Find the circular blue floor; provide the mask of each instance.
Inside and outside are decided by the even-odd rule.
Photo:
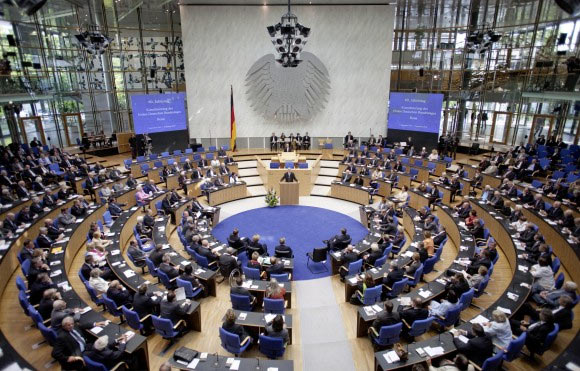
[[[306,253],[311,252],[314,247],[323,247],[322,241],[330,238],[338,233],[344,226],[352,238],[353,244],[361,240],[367,235],[368,231],[360,222],[344,214],[321,208],[305,206],[280,206],[273,208],[264,207],[243,212],[226,219],[213,228],[213,235],[221,241],[227,244],[227,239],[234,228],[238,228],[241,236],[250,238],[256,233],[261,236],[261,242],[267,244],[268,252],[272,255],[280,237],[286,237],[286,244],[292,248],[294,253],[294,267],[293,280],[304,280],[323,277],[330,275],[330,263],[328,259],[326,265],[329,271],[325,272],[320,264],[310,264],[313,274],[306,266],[307,260]],[[246,258],[244,253],[241,257],[245,264]]]

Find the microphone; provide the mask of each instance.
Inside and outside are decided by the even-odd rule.
[[[257,363],[256,370],[260,370],[260,361],[259,357],[256,357],[257,361]]]
[[[214,366],[217,370],[219,364],[218,353],[219,352],[215,352],[214,354],[215,358]]]

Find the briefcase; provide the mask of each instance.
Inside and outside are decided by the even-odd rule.
[[[189,363],[197,356],[198,352],[187,348],[186,347],[182,347],[175,351],[174,356],[173,356],[175,361],[183,361]]]

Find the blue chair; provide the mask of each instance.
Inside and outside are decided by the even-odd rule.
[[[128,325],[133,329],[140,332],[143,335],[145,335],[145,326],[143,323],[152,315],[148,314],[141,319],[136,311],[131,310],[127,308],[124,304],[121,308],[124,316]]]
[[[380,268],[381,267],[385,264],[388,257],[388,254],[386,254],[376,260],[374,264],[374,267]]]
[[[221,146],[221,149],[225,151],[229,151],[229,146],[227,145],[223,145],[225,146]]]
[[[255,303],[255,297],[252,301],[249,295],[240,295],[231,293],[230,296],[232,304],[233,309],[245,311],[252,311],[253,307]]]
[[[57,334],[55,330],[46,326],[41,322],[38,322],[36,325],[38,329],[39,329],[45,340],[50,346],[54,346],[57,336]]]
[[[94,361],[87,356],[83,354],[83,359],[85,363],[87,371],[109,371],[109,370],[104,364]],[[115,365],[113,369],[116,369],[123,365],[127,366],[125,362],[120,362],[116,365]]]
[[[242,340],[240,339],[239,335],[231,333],[227,331],[220,327],[219,332],[222,347],[228,351],[228,352],[232,353],[237,357],[247,349],[252,343],[252,339],[248,336]]]
[[[382,288],[381,284],[370,288],[367,288],[364,292],[364,294],[362,293],[358,290],[356,292],[357,297],[363,305],[367,306],[368,305],[372,305],[379,301],[380,301],[381,296],[382,292]]]
[[[407,275],[404,276],[410,279],[409,280],[408,285],[412,287],[414,287],[420,282],[423,272],[424,267],[423,264],[421,264],[414,273],[414,274],[412,277]]]
[[[193,154],[193,149],[191,148],[186,148],[185,150],[185,154]]]
[[[308,163],[306,162],[299,162],[298,164],[298,168],[301,169],[308,169]]]
[[[410,328],[407,323],[403,320],[403,322],[408,329],[408,335],[413,338],[419,336],[420,336],[428,331],[434,319],[434,317],[428,317],[427,319],[414,321]]]
[[[190,281],[184,280],[177,278],[176,283],[178,287],[182,287],[184,288],[186,297],[191,299],[196,297],[203,292],[203,287],[199,287],[195,290],[193,290],[193,287]]]
[[[370,327],[370,337],[373,343],[381,347],[385,347],[393,344],[399,341],[400,335],[402,328],[402,323],[398,323],[393,325],[387,326],[382,326],[378,334],[374,327]]]
[[[271,278],[275,278],[279,283],[289,282],[290,280],[290,275],[287,271],[286,273],[278,274],[271,274],[270,276]]]
[[[527,335],[527,332],[523,332],[518,338],[512,340],[507,347],[503,356],[503,360],[509,362],[513,361],[513,360],[518,358],[525,344],[526,339]]]
[[[162,152],[161,155],[162,158],[168,157],[170,156],[169,152]]]
[[[103,306],[103,310],[105,305],[103,299],[97,295],[96,291],[92,287],[88,281],[84,281],[85,287],[92,301],[96,304],[100,306]]]
[[[382,285],[387,289],[386,296],[388,298],[394,298],[398,296],[404,289],[407,285],[409,280],[408,278],[403,278],[402,280],[398,281],[396,281],[390,289],[388,286]]]
[[[158,277],[160,281],[165,287],[165,288],[169,290],[174,289],[176,285],[174,281],[178,278],[169,279],[168,275],[164,272],[158,268],[157,273]]]
[[[146,161],[146,160],[145,156],[137,156],[136,160],[138,161],[136,162],[142,162]]]
[[[286,303],[284,299],[276,299],[264,298],[264,313],[284,314],[285,310]]]
[[[108,227],[111,227],[114,222],[114,221],[109,211],[108,210],[103,213],[103,220],[104,224]]]
[[[555,275],[559,270],[561,265],[560,259],[557,257],[555,257],[552,262],[552,270]]]
[[[280,167],[280,163],[278,162],[270,162],[270,169],[279,169]]]
[[[486,275],[482,280],[476,289],[475,287],[474,290],[474,298],[478,298],[479,297],[484,293],[487,286],[489,282],[490,277]]]
[[[564,274],[565,273],[560,273],[557,277],[555,281],[555,288],[560,290],[563,285],[565,279]],[[20,278],[19,276],[18,278]]]
[[[163,355],[175,342],[175,339],[182,334],[177,330],[180,326],[185,325],[185,320],[180,320],[174,325],[170,319],[166,319],[153,315],[151,316],[155,332],[161,336],[165,339],[171,341],[168,345],[162,352]]]
[[[131,159],[125,159],[124,162],[125,167],[128,171],[129,170],[131,169],[132,161]]]
[[[264,335],[259,335],[259,348],[260,352],[266,356],[271,359],[275,359],[284,355],[285,349],[284,343],[282,338],[271,337]]]
[[[31,262],[29,259],[26,259],[21,265],[21,270],[24,276],[27,278],[30,270]]]
[[[28,313],[29,317],[33,320],[34,324],[43,323],[47,323],[46,324],[50,323],[50,319],[44,320],[40,314],[36,309],[35,307],[30,304],[28,306]]]
[[[439,316],[435,317],[435,322],[437,322],[442,328],[446,328],[455,325],[459,319],[462,307],[461,303],[457,303],[455,306],[448,310],[447,314],[445,317]]]
[[[470,305],[474,296],[474,289],[472,288],[462,294],[459,299],[459,304],[461,304],[462,311],[468,308]]]
[[[121,323],[125,322],[124,321],[123,313],[121,309],[121,306],[117,306],[115,302],[111,299],[104,293],[102,295],[102,299],[108,312],[112,315],[120,318]]]
[[[182,153],[182,151],[178,149],[179,150],[174,150],[173,153],[174,156],[180,156]]]
[[[482,371],[492,371],[499,370],[501,369],[501,365],[503,361],[504,352],[500,350],[495,354],[495,355],[486,359],[483,364],[481,368]]]
[[[538,354],[541,355],[552,346],[553,343],[557,337],[559,330],[559,326],[556,322],[554,325],[554,329],[547,335],[542,349],[537,349],[539,350]],[[534,353],[530,351],[530,353],[534,354]]]
[[[343,266],[339,267],[339,271],[347,271],[347,276],[351,276],[360,273],[360,272],[362,268],[363,261],[364,260],[360,259],[356,261],[349,263],[348,269]]]
[[[424,265],[423,270],[423,274],[427,274],[431,273],[434,269],[434,267],[437,262],[439,258],[439,257],[437,254],[427,259],[423,264]],[[440,248],[439,248],[438,251],[442,249]]]
[[[17,276],[16,279],[16,285],[20,292],[21,291],[22,291],[26,293],[27,289],[27,287],[26,283],[21,276]]]
[[[158,215],[165,215],[165,211],[162,208],[162,201],[159,201],[155,202],[155,207]]]
[[[251,268],[246,266],[242,266],[242,269],[243,273],[246,277],[247,278],[253,280],[260,280],[262,279],[260,269],[256,268]]]
[[[195,260],[197,264],[207,269],[217,270],[217,262],[215,261],[209,263],[208,259],[204,256],[201,255],[194,251]]]
[[[286,161],[285,164],[285,169],[294,169],[294,165],[293,161]]]
[[[27,294],[23,291],[19,291],[18,296],[19,303],[23,310],[26,315],[29,316],[28,308],[30,305],[29,300]]]
[[[150,274],[154,277],[159,279],[157,272],[157,269],[152,261],[147,257],[146,256],[145,261],[147,266]]]
[[[149,160],[155,160],[160,157],[159,156],[158,154],[157,154],[151,154],[148,156]]]

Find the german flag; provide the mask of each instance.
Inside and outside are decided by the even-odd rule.
[[[234,109],[233,90],[233,86],[231,86],[231,113],[230,134],[230,147],[232,151],[236,151],[236,138],[237,140],[236,125]]]

